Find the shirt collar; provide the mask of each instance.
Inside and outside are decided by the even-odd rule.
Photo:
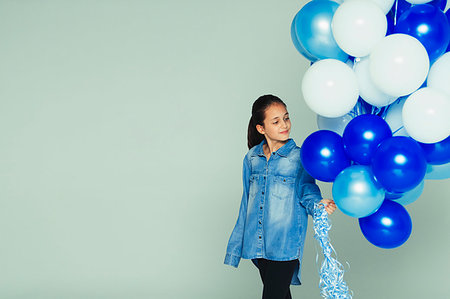
[[[287,157],[287,155],[296,144],[292,138],[289,138],[285,144],[276,151],[274,152],[277,154],[284,157]],[[265,157],[265,155],[263,149],[263,145],[268,142],[266,141],[265,137],[256,147],[254,151],[252,156],[256,156],[256,155]]]

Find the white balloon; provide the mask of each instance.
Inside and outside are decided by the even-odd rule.
[[[433,64],[430,69],[429,74],[427,80],[427,86],[441,91],[450,96],[450,52],[447,52],[437,60]]]
[[[429,58],[425,48],[417,39],[409,35],[403,34],[393,34],[386,37],[375,47],[370,55],[369,65],[370,73],[373,82],[380,90],[389,95],[396,97],[405,96],[417,90],[422,85],[426,78],[429,70]]]
[[[335,132],[341,136],[343,135],[344,130],[347,125],[353,118],[350,114],[346,114],[346,115],[340,117],[334,118],[330,118],[324,117],[320,115],[317,115],[317,125],[320,131],[321,130],[329,130]]]
[[[302,82],[302,88],[303,96],[307,105],[317,114],[330,118],[342,116],[352,110],[356,103],[359,96],[357,80],[355,75],[351,68],[343,62],[335,59],[324,59],[314,63],[305,73]]]
[[[389,12],[393,5],[395,1],[396,0],[370,0],[373,2],[377,4],[381,9],[385,15]]]
[[[332,20],[331,26],[334,38],[339,47],[345,52],[355,57],[362,57],[368,55],[376,44],[381,41],[386,34],[387,30],[387,20],[385,15],[378,5],[370,1],[352,0],[348,0],[341,4],[336,11]]]
[[[413,4],[422,4],[427,3],[433,1],[431,0],[405,0],[405,1],[410,3]]]
[[[409,135],[416,140],[423,143],[434,143],[442,141],[450,135],[450,98],[443,93],[430,87],[420,89],[408,97],[403,107],[402,115],[405,128]]]
[[[374,84],[371,78],[369,70],[369,57],[362,58],[356,58],[355,63],[353,69],[357,78],[360,95],[366,102],[374,106],[381,107],[386,106],[392,103],[396,100],[396,97],[391,96],[384,93],[377,87]]]
[[[399,99],[393,103],[389,106],[384,119],[388,124],[390,127],[393,134],[393,136],[409,136],[409,135],[406,131],[403,124],[402,113],[403,107],[405,102],[407,98],[405,97]]]

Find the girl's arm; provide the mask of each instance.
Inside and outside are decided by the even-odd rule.
[[[301,165],[299,172],[296,183],[298,187],[297,188],[297,194],[300,199],[300,202],[305,209],[306,209],[308,214],[313,215],[314,208],[314,204],[321,202],[322,198],[320,190],[313,177],[307,173],[305,169]]]
[[[250,163],[246,154],[243,163],[243,193],[240,206],[238,218],[229,240],[225,257],[224,264],[230,265],[234,267],[237,267],[240,261],[241,257],[244,230],[247,213],[249,182],[250,173],[251,173]]]

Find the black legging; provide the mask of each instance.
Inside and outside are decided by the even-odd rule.
[[[263,284],[264,285],[262,299],[292,299],[290,291],[290,285],[293,274],[298,263],[298,259],[290,261],[275,261],[264,259],[257,259],[258,267]]]

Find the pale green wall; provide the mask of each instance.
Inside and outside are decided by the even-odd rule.
[[[261,283],[255,267],[244,259],[237,270],[222,264],[227,241],[235,222],[242,192],[241,179],[242,158],[246,152],[246,130],[252,102],[260,95],[272,92],[285,100],[292,118],[292,136],[299,145],[307,135],[316,130],[315,116],[301,99],[300,81],[309,63],[293,47],[289,33],[291,19],[305,2],[256,0],[248,1],[172,1],[2,0],[0,8],[0,298],[162,298],[260,298]],[[355,220],[337,211],[333,217],[332,240],[342,262],[348,261],[351,267],[344,276],[358,299],[446,298],[449,293],[449,184],[447,180],[427,182],[422,198],[409,208],[414,224],[412,237],[403,247],[388,251],[375,248],[363,238]],[[319,298],[314,242],[309,230],[304,259],[303,286],[293,288],[294,298]],[[330,195],[330,184],[321,184],[326,196]]]

